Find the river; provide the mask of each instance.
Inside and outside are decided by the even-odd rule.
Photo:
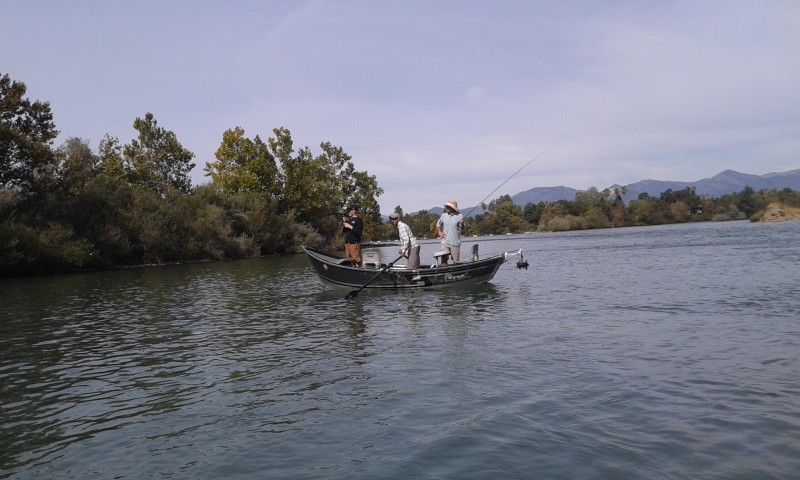
[[[303,256],[134,269],[0,281],[0,478],[27,479],[253,479],[383,479],[416,478],[446,479],[613,478],[640,479],[797,479],[800,463],[800,223],[709,222],[668,226],[468,238],[462,252],[478,242],[481,256],[521,248],[530,268],[518,271],[513,260],[503,266],[490,284],[451,290],[402,292],[363,291],[353,300],[317,281]],[[421,256],[429,260],[437,244],[424,241]],[[383,259],[396,257],[395,248],[383,247]]]

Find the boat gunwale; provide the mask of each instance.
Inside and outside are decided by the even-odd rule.
[[[388,271],[405,272],[414,272],[421,271],[427,274],[434,274],[434,268],[436,273],[450,273],[465,270],[471,270],[487,264],[498,262],[498,267],[513,257],[521,253],[521,249],[509,251],[487,257],[482,259],[456,263],[443,266],[434,265],[426,266],[421,266],[417,269],[410,269],[404,266],[396,266],[392,265],[391,268],[385,268],[389,265],[382,262],[380,266],[372,268],[357,267],[353,267],[347,258],[333,256],[311,247],[301,246],[308,256],[313,258],[323,263],[343,270],[362,271],[377,271],[383,269]]]

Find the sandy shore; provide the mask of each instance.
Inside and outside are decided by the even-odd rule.
[[[800,208],[794,207],[789,207],[785,205],[777,203],[770,203],[761,218],[762,221],[777,221],[800,220]]]

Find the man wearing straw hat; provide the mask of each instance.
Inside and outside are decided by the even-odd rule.
[[[462,215],[460,214],[456,200],[449,200],[444,206],[444,211],[436,225],[437,234],[441,239],[442,244],[441,251],[449,253],[455,263],[459,263],[461,238],[464,230],[464,220]]]

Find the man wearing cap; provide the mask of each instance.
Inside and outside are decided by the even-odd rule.
[[[350,218],[343,221],[343,225],[345,241],[345,257],[351,259],[354,267],[360,267],[362,262],[361,255],[361,240],[363,228],[363,222],[357,215],[357,206],[350,206],[347,211],[347,216]]]
[[[407,268],[412,269],[418,269],[420,264],[420,247],[409,226],[400,220],[400,216],[396,213],[389,214],[390,222],[398,228],[398,230],[400,241],[400,247],[399,254],[408,257]]]
[[[441,251],[449,252],[454,262],[458,264],[460,253],[461,238],[464,231],[464,220],[459,211],[456,200],[449,200],[444,206],[444,211],[436,225],[437,234],[441,239],[442,244]]]

